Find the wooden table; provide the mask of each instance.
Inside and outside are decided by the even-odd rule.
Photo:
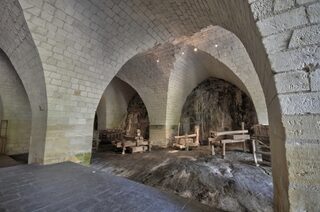
[[[248,140],[250,140],[250,135],[248,135],[248,130],[237,130],[235,131],[225,131],[221,132],[213,131],[210,132],[209,145],[211,145],[212,155],[215,155],[215,151],[214,146],[216,144],[218,144],[222,146],[222,150],[221,153],[223,159],[225,157],[226,145],[229,144],[238,143],[242,143],[243,145],[243,151],[246,151],[246,147],[245,142]],[[226,136],[232,136],[232,138],[224,139],[222,138]]]

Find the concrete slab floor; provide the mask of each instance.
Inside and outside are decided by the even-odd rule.
[[[213,210],[201,204],[166,193],[159,191],[155,189],[123,178],[111,175],[91,168],[68,162],[46,166],[34,165],[22,165],[5,168],[0,168],[0,211],[100,211],[153,211],[163,211],[167,212],[172,211],[213,211]]]

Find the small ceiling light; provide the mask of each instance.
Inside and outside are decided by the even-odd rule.
[[[186,53],[183,52],[180,54],[184,55]]]
[[[215,44],[216,49],[218,46],[218,44]]]
[[[155,61],[158,63],[161,61],[158,59]]]
[[[195,47],[194,50],[194,52],[197,52],[198,50],[199,49]]]

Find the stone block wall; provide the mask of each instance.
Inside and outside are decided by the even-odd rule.
[[[6,149],[5,153],[10,155],[17,154],[28,153],[29,149],[31,132],[31,110],[29,101],[26,92],[22,83],[19,77],[11,63],[9,59],[0,48],[0,99],[1,97],[0,106],[0,120],[8,120],[8,131]]]
[[[43,70],[38,51],[25,20],[22,9],[18,1],[2,0],[0,8],[0,47],[9,59],[22,82],[30,102],[32,112],[31,133],[31,137],[29,153],[29,163],[43,163],[46,130],[47,120],[47,97]]]
[[[307,191],[318,191],[319,164],[316,159],[318,149],[318,125],[314,125],[309,129],[313,134],[308,135],[305,127],[318,122],[319,110],[319,73],[318,69],[319,53],[318,27],[319,23],[319,1],[311,0],[281,0],[175,1],[147,1],[46,0],[19,0],[14,1],[4,0],[4,7],[1,6],[1,26],[0,46],[7,54],[20,77],[29,97],[32,111],[32,162],[51,163],[68,160],[76,160],[78,155],[90,155],[94,113],[105,89],[112,79],[126,62],[131,58],[146,52],[154,58],[152,63],[162,55],[150,53],[150,49],[159,47],[159,45],[189,36],[211,25],[219,25],[237,36],[248,53],[258,77],[252,81],[260,82],[267,106],[271,131],[276,210],[282,211],[293,210],[313,210],[319,208],[316,198],[309,197]],[[148,86],[139,86],[150,98],[140,95],[150,111],[150,120],[157,135],[167,133],[166,118],[158,119],[167,113],[162,104],[152,103],[156,98],[151,98],[168,91],[162,82],[169,79],[170,73],[158,74]],[[154,72],[144,71],[147,80],[151,78]],[[168,98],[164,95],[157,98],[162,102]],[[160,63],[156,67],[167,66],[168,62]],[[137,72],[130,74],[128,80],[139,72],[138,67]],[[293,126],[293,130],[287,130],[288,125]],[[308,152],[309,158],[301,157]],[[146,81],[139,76],[140,83]],[[292,118],[294,122],[285,122]],[[300,134],[304,137],[293,137]],[[140,93],[136,87],[129,83],[133,87]]]
[[[286,142],[286,153],[288,160],[289,182],[289,197],[290,207],[292,211],[316,211],[320,209],[319,200],[319,195],[320,183],[319,179],[320,171],[320,164],[318,158],[320,151],[319,145],[320,131],[319,122],[320,124],[320,94],[317,84],[319,77],[318,73],[320,57],[320,49],[319,45],[320,41],[320,2],[315,0],[294,0],[282,1],[278,0],[265,2],[256,0],[251,5],[253,9],[259,30],[263,38],[263,42],[269,57],[274,75],[279,99],[281,104],[282,120],[287,135]]]
[[[119,128],[125,118],[127,114],[127,110],[128,104],[131,99],[136,93],[136,91],[126,83],[115,77],[110,83],[106,89],[104,93],[97,109],[98,119],[98,129],[115,128]]]

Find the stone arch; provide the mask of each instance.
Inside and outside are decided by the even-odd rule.
[[[199,85],[202,82],[210,77],[214,77],[220,79],[222,79],[236,86],[250,97],[250,93],[249,93],[245,84],[240,80],[236,74],[225,65],[218,60],[213,57],[209,54],[200,50],[194,53],[194,47],[189,46],[183,50],[184,55],[179,56],[175,62],[173,70],[172,69],[168,85],[167,114],[166,122],[168,126],[176,127],[179,121],[183,106],[187,98],[193,89]]]
[[[29,152],[29,163],[43,163],[43,158],[45,146],[47,107],[47,96],[43,71],[41,62],[39,58],[39,55],[32,38],[23,14],[22,9],[17,1],[10,1],[4,0],[0,11],[0,47],[7,56],[12,64],[22,82],[30,102],[32,114],[31,132],[31,136]]]
[[[167,129],[165,120],[166,116],[167,88],[167,84],[170,71],[174,58],[169,54],[162,53],[162,50],[172,46],[166,44],[164,48],[161,45],[161,49],[152,49],[144,53],[136,55],[123,66],[117,74],[118,77],[133,87],[140,95],[148,110],[150,125],[150,139],[153,143],[153,145],[166,147],[167,143],[166,138]],[[161,61],[157,61],[161,56]]]
[[[190,37],[185,38],[181,38],[180,42],[178,38],[174,43],[178,43],[175,45],[182,45],[181,49],[185,48],[184,45],[190,45],[202,51],[206,52],[223,63],[242,81],[246,88],[255,106],[260,124],[268,124],[268,114],[267,110],[266,101],[264,97],[264,93],[259,80],[258,76],[251,60],[245,48],[237,36],[231,32],[226,30],[219,26],[210,26],[197,33]]]
[[[319,57],[316,36],[306,36],[310,31],[305,27],[313,27],[313,33],[318,22],[318,2],[302,1],[293,2],[249,0],[207,1],[122,1],[79,1],[71,0],[43,1],[38,2],[19,0],[40,53],[46,77],[49,107],[47,143],[51,143],[44,162],[49,163],[67,160],[79,152],[87,151],[92,134],[93,113],[98,103],[106,83],[108,84],[125,62],[135,55],[158,45],[182,36],[189,36],[211,25],[218,25],[233,33],[241,40],[249,55],[261,83],[269,112],[269,118],[272,144],[276,210],[283,211],[289,210],[289,198],[293,208],[306,201],[301,208],[308,208],[315,199],[308,199],[306,184],[311,183],[298,172],[303,168],[300,161],[294,158],[295,152],[303,157],[303,150],[299,146],[302,142],[306,151],[311,152],[314,159],[318,155],[313,149],[319,149],[316,143],[318,133],[306,135],[301,139],[296,133],[308,131],[305,126],[310,126],[311,132],[317,132],[317,117],[320,112],[318,108],[319,93],[316,86],[302,86],[295,80],[291,81],[294,76],[305,77],[301,69],[313,70]],[[305,159],[303,163],[308,170],[312,170],[311,178],[317,178],[320,173],[313,168],[315,163]],[[82,97],[73,95],[81,86],[85,86]],[[55,152],[54,145],[65,147],[63,152]],[[310,76],[314,81],[319,78],[315,71]],[[283,79],[289,86],[284,88],[279,84]],[[305,124],[292,124],[291,120],[299,120]],[[265,53],[270,46],[276,52]],[[79,108],[81,115],[73,109]],[[312,64],[310,68],[303,63]],[[304,41],[299,40],[301,33]],[[292,34],[292,43],[288,44]],[[289,183],[289,178],[296,184]],[[43,12],[40,17],[37,11]],[[298,187],[301,194],[296,193]],[[286,62],[281,62],[290,57]],[[300,201],[295,201],[298,196]],[[303,106],[299,106],[299,101]],[[55,137],[59,133],[59,138]],[[69,78],[72,82],[68,83]]]
[[[138,91],[128,83],[124,81],[117,77],[113,77],[115,78],[110,82],[102,96],[102,97],[98,106],[97,113],[100,118],[99,127],[100,129],[113,128],[119,128],[124,119],[127,114],[127,110],[129,101],[137,94],[140,96]]]
[[[31,135],[31,109],[29,100],[24,87],[19,77],[11,63],[9,59],[0,48],[0,94],[1,98],[0,107],[0,120],[8,120],[8,132],[5,153],[9,155],[22,154],[28,153],[29,151]]]

